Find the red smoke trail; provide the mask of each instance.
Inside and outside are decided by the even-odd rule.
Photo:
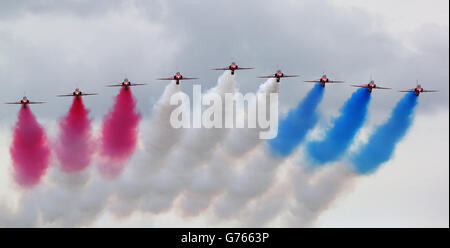
[[[101,152],[100,154],[106,158],[108,162],[101,164],[99,169],[105,174],[111,176],[116,176],[122,168],[125,161],[131,156],[135,149],[137,143],[138,131],[138,124],[141,116],[136,111],[136,101],[131,92],[131,87],[126,90],[123,86],[120,92],[115,99],[115,103],[112,109],[104,119],[101,132]]]
[[[21,185],[26,187],[30,187],[38,183],[48,167],[50,159],[50,150],[47,144],[47,139],[43,128],[41,127],[32,113],[29,107],[25,108],[21,107],[18,117],[18,120],[14,129],[12,143],[10,147],[10,154],[13,162],[14,174],[16,182]]]
[[[67,115],[59,121],[60,132],[55,149],[57,157],[61,163],[61,168],[63,171],[70,172],[78,171],[82,170],[89,165],[94,147],[91,138],[91,121],[88,117],[89,112],[84,106],[81,96],[78,100],[74,97],[72,105]]]

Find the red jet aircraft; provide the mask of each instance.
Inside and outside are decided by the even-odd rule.
[[[132,83],[126,78],[125,78],[122,83],[118,84],[107,85],[107,87],[125,87],[126,90],[128,90],[128,88],[132,86],[135,86],[148,85],[144,83]]]
[[[26,96],[24,96],[20,101],[16,102],[9,102],[4,104],[20,104],[24,107],[22,108],[26,108],[28,104],[42,104],[46,102],[33,102],[28,100]]]
[[[417,97],[418,95],[419,97],[420,93],[425,92],[439,92],[436,90],[424,90],[421,85],[422,84],[417,83],[417,86],[413,89],[407,90],[403,90],[399,92],[414,92]]]
[[[261,76],[257,78],[276,78],[276,82],[280,82],[280,79],[286,77],[299,77],[299,75],[288,75],[284,74],[281,70],[277,70],[277,72],[272,75],[266,76]]]
[[[98,95],[98,93],[85,93],[81,92],[77,87],[74,92],[72,94],[60,95],[56,96],[59,97],[69,97],[73,96],[76,97],[77,100],[79,100],[81,96],[87,96],[94,95]]]
[[[372,91],[372,89],[390,89],[392,88],[381,87],[376,85],[374,81],[375,80],[369,80],[371,81],[367,84],[363,85],[352,85],[350,86],[357,87],[367,88],[370,94]]]
[[[244,70],[253,69],[255,68],[245,67],[240,67],[234,62],[232,62],[228,67],[220,68],[214,68],[211,70],[229,70],[231,71],[231,75],[234,75],[234,71],[237,70]]]
[[[200,79],[198,78],[189,78],[185,77],[179,72],[177,72],[173,77],[163,78],[159,78],[156,80],[175,80],[177,85],[179,85],[179,81],[182,80],[189,80]]]
[[[327,78],[326,74],[322,74],[324,75],[319,79],[315,80],[308,80],[303,82],[319,83],[320,83],[322,87],[325,87],[325,84],[328,83],[344,83],[344,81],[341,81],[331,80],[328,78]]]

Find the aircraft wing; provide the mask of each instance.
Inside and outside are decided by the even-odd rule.
[[[6,102],[8,103],[4,103],[7,104],[23,104],[20,102]]]
[[[148,85],[146,83],[131,83],[131,86],[137,86]]]
[[[235,69],[233,70],[244,70],[253,69],[255,68],[247,67],[238,67]],[[214,68],[210,70],[232,70],[228,67],[223,67],[225,68]]]
[[[344,81],[328,80],[330,81],[324,82],[327,83],[344,83]],[[322,81],[319,80],[307,80],[303,82],[319,83]]]
[[[275,78],[275,76],[273,75],[269,75],[271,76],[260,76],[257,78]]]
[[[299,75],[284,75],[281,77],[299,77]]]
[[[350,85],[353,87],[357,87],[366,88],[370,88],[366,85]]]
[[[381,87],[377,86],[373,89],[391,89],[393,88]]]
[[[190,78],[184,77],[179,80],[189,80],[200,79],[198,78]]]
[[[76,95],[73,94],[67,94],[63,95],[57,95],[57,97],[72,97]],[[82,93],[81,96],[87,96],[94,95],[98,95],[98,93]]]
[[[109,85],[106,85],[106,87],[120,87],[123,85],[121,84],[113,84]]]
[[[43,104],[46,102],[33,102],[31,101],[27,104]]]
[[[421,92],[440,92],[437,90],[424,90]]]
[[[157,80],[177,80],[172,77],[169,77],[167,78],[157,78]]]
[[[413,89],[409,89],[411,90],[401,90],[398,92],[415,92],[415,90]]]

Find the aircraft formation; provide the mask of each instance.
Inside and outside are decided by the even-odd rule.
[[[303,82],[314,83],[319,83],[323,87],[329,83],[333,84],[338,83],[346,83],[341,80],[330,80],[325,73],[319,79],[313,80],[306,80]],[[147,85],[147,83],[133,83],[126,78],[120,83],[106,85],[106,87],[124,87],[126,91],[133,86],[140,86]],[[166,80],[175,81],[178,86],[181,80],[194,80],[200,78],[190,77],[184,77],[180,72],[176,72],[172,77],[157,78],[157,80]],[[384,89],[389,90],[393,88],[391,88],[378,86],[373,79],[370,79],[369,83],[365,84],[357,85],[349,85],[353,87],[367,88],[368,92],[371,93],[373,89]],[[289,75],[284,73],[280,70],[277,70],[274,74],[265,76],[260,76],[257,78],[275,78],[278,84],[282,78],[297,77],[300,75]],[[229,70],[233,76],[237,70],[244,70],[255,69],[251,67],[242,67],[238,66],[234,61],[229,66],[220,68],[214,68],[211,70]],[[58,95],[56,97],[76,97],[77,101],[81,96],[87,96],[98,95],[98,93],[84,93],[77,88],[72,94]],[[416,87],[411,89],[405,90],[401,90],[398,92],[414,92],[417,97],[420,93],[431,92],[439,92],[436,90],[425,90],[417,81]],[[42,104],[46,102],[30,101],[25,95],[20,101],[14,102],[8,102],[4,104],[21,104],[25,108],[30,104]]]

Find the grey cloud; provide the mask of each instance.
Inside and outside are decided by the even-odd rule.
[[[17,1],[13,0],[4,0],[2,3],[2,7],[0,10],[0,19],[7,19],[20,18],[28,14],[43,14],[54,13],[78,15],[82,17],[93,16],[104,13],[109,11],[120,10],[126,2],[121,0],[98,0],[94,2],[87,0],[80,0],[76,1],[70,0],[40,0],[36,1],[32,0],[21,0]]]
[[[0,48],[5,50],[0,78],[4,82],[14,80],[14,85],[9,91],[0,94],[2,101],[26,92],[40,98],[47,98],[55,105],[54,94],[73,89],[77,81],[85,89],[100,91],[102,96],[89,100],[95,115],[103,115],[115,92],[102,88],[103,84],[112,81],[119,81],[124,77],[152,83],[149,87],[136,89],[140,109],[146,115],[150,113],[149,102],[154,103],[162,90],[155,78],[172,74],[176,69],[199,78],[205,89],[212,87],[218,74],[207,69],[235,60],[242,65],[255,66],[256,70],[239,73],[237,78],[242,92],[253,91],[261,81],[255,76],[272,73],[275,69],[280,68],[289,73],[298,73],[302,75],[301,79],[285,80],[281,85],[281,108],[293,106],[303,97],[309,86],[300,81],[317,77],[324,71],[337,78],[356,83],[362,83],[369,79],[370,74],[397,89],[413,87],[417,77],[428,87],[441,89],[441,93],[434,96],[433,101],[424,99],[427,109],[442,105],[448,109],[448,30],[438,26],[425,27],[416,33],[419,53],[415,54],[407,50],[403,45],[388,34],[370,31],[374,21],[370,15],[360,9],[345,9],[331,4],[327,1],[306,1],[302,2],[282,1],[230,1],[222,2],[200,1],[112,1],[76,1],[35,1],[25,2],[7,1],[2,9],[10,14],[10,18],[0,21]],[[51,25],[40,19],[42,25],[35,26],[47,35],[62,39],[47,45],[43,39],[33,40],[34,34],[13,35],[22,30],[9,30],[8,23],[14,20],[22,20],[23,16],[17,14],[25,11],[33,17],[47,16],[55,21]],[[328,94],[322,105],[338,107],[345,95],[349,95],[353,88],[346,87],[333,87],[333,92]],[[53,117],[63,114],[69,103],[65,103],[58,106],[46,106],[38,112],[44,116]],[[392,107],[399,96],[390,92],[377,94],[377,102],[385,107]],[[124,19],[123,24],[107,23],[107,12]],[[73,29],[67,33],[75,42],[64,39],[57,32]],[[141,29],[141,25],[145,27],[155,25],[155,32]],[[64,19],[59,13],[70,13],[72,19]],[[89,14],[89,22],[82,22]],[[190,92],[188,84],[183,89]]]

